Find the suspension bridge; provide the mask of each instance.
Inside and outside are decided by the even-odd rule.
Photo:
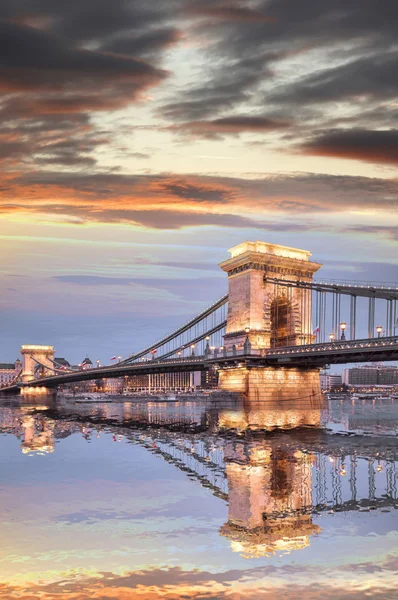
[[[245,242],[229,250],[232,257],[219,265],[228,276],[228,293],[188,322],[156,342],[112,365],[90,369],[67,369],[54,361],[53,347],[23,346],[23,370],[16,380],[1,391],[15,393],[26,387],[55,388],[64,384],[103,378],[159,373],[219,369],[219,388],[231,391],[245,391],[254,386],[281,384],[281,373],[288,373],[285,378],[290,381],[294,372],[296,385],[316,386],[320,367],[330,364],[339,364],[398,360],[398,317],[397,312],[398,286],[393,284],[351,281],[329,281],[313,278],[322,265],[309,260],[310,252],[262,242]]]

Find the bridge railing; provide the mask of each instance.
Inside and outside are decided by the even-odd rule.
[[[360,280],[329,279],[324,278],[315,278],[313,281],[314,284],[334,285],[338,286],[358,288],[371,288],[379,290],[398,290],[398,284],[395,282],[366,281]]]
[[[346,340],[339,340],[331,342],[307,345],[266,349],[265,353],[267,356],[272,355],[318,352],[338,350],[349,350],[357,348],[373,348],[390,346],[394,346],[398,344],[398,336],[389,336],[391,337],[375,338],[371,339],[367,338],[348,341]]]
[[[392,337],[375,338],[371,339],[367,338],[354,340],[340,340],[324,343],[306,345],[286,346],[275,348],[252,349],[246,350],[241,348],[233,351],[223,349],[212,351],[206,354],[194,357],[185,357],[148,360],[144,362],[156,364],[169,363],[185,363],[196,362],[201,363],[207,359],[213,361],[217,359],[254,356],[257,357],[264,357],[291,354],[302,354],[315,352],[338,351],[366,348],[380,348],[398,345],[398,336],[390,336]]]
[[[316,352],[337,351],[341,352],[345,350],[373,348],[378,348],[398,346],[398,336],[390,336],[392,337],[377,338],[371,339],[367,338],[348,341],[346,340],[341,340],[325,343],[305,345],[286,346],[275,348],[253,349],[248,350],[240,349],[233,351],[222,350],[218,352],[213,352],[204,357],[210,360],[235,357],[246,357],[251,356],[267,358],[271,356],[303,354]]]

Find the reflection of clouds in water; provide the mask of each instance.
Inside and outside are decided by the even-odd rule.
[[[267,434],[244,432],[247,423],[274,418],[256,406],[227,407],[198,404],[185,407],[181,404],[162,411],[166,423],[184,414],[198,421],[197,433],[157,427],[135,429],[131,422],[115,424],[90,422],[91,410],[95,418],[122,417],[124,408],[100,415],[94,407],[84,409],[86,421],[66,420],[68,410],[32,415],[37,436],[49,430],[59,443],[53,456],[30,460],[12,453],[7,459],[20,465],[32,462],[43,481],[18,481],[19,471],[15,469],[16,485],[0,492],[0,506],[10,523],[0,523],[0,533],[7,544],[0,571],[8,582],[33,581],[29,587],[0,588],[0,598],[55,600],[61,596],[63,600],[153,598],[233,598],[231,588],[238,598],[332,598],[360,600],[367,590],[373,598],[392,599],[396,568],[393,518],[375,511],[367,515],[352,512],[348,523],[358,520],[358,528],[345,528],[348,514],[308,516],[304,509],[313,503],[313,490],[321,464],[314,457],[315,448],[327,450],[333,446],[336,457],[344,444],[364,453],[385,451],[386,439],[330,436],[315,429]],[[213,492],[207,473],[217,470],[219,479],[223,468],[228,482],[228,504]],[[1,423],[22,440],[25,429],[21,424],[26,415],[12,410]],[[221,418],[232,413],[243,422],[240,432],[217,433]],[[156,414],[155,407],[139,407],[139,417]],[[358,468],[358,477],[368,476],[367,462],[357,459],[359,466],[364,462],[365,470]],[[332,464],[326,455],[327,467],[337,474],[342,465]],[[387,467],[382,461],[383,473],[376,473],[376,482],[387,476]],[[90,446],[82,436],[83,429],[93,434]],[[350,463],[346,459],[345,483],[349,483]],[[124,438],[118,445],[112,441],[122,430]],[[67,463],[74,468],[67,470],[69,481],[64,481]],[[94,436],[98,428],[103,432],[99,440]],[[188,469],[198,469],[196,480]],[[18,493],[18,507],[11,499]],[[128,410],[130,419],[138,413]]]
[[[366,596],[379,600],[391,600],[395,597],[394,573],[387,560],[380,568],[390,572],[382,583],[380,577],[373,575],[371,580],[365,575],[373,572],[367,570],[367,564],[361,565],[362,584],[359,580],[346,581],[342,578],[328,579],[332,572],[312,567],[303,572],[300,565],[292,565],[288,567],[264,567],[238,570],[233,569],[222,572],[211,572],[207,570],[185,570],[178,567],[148,568],[139,571],[127,572],[120,575],[109,572],[83,575],[69,580],[64,578],[47,585],[11,586],[0,583],[0,599],[11,600],[18,597],[22,600],[55,600],[61,597],[65,600],[101,599],[110,598],[117,600],[154,600],[160,598],[171,600],[182,600],[186,598],[216,600],[242,598],[253,600],[261,598],[268,600],[296,600],[300,598],[317,599],[361,600]],[[349,572],[354,565],[348,564],[345,570]],[[297,583],[292,584],[291,577],[298,578]]]

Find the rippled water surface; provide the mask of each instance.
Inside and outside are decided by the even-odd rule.
[[[21,404],[16,399],[0,404],[0,598],[39,599],[215,599],[325,599],[398,599],[398,522],[397,467],[398,399],[354,401],[348,398],[331,400],[327,409],[314,417],[314,427],[275,431],[274,424],[292,428],[303,417],[295,413],[272,414],[260,405],[204,401],[157,403],[116,402],[111,404],[78,404],[68,401]]]

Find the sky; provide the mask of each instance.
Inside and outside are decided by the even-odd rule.
[[[15,361],[21,344],[36,343],[55,345],[57,355],[79,363],[86,355],[107,362],[115,354],[124,356],[159,338],[227,292],[227,280],[217,264],[228,257],[228,248],[246,240],[259,240],[311,250],[314,260],[323,263],[321,276],[336,279],[398,281],[398,177],[398,110],[397,49],[398,3],[394,0],[240,0],[168,0],[163,2],[134,0],[2,0],[0,7],[0,245],[0,361]]]

